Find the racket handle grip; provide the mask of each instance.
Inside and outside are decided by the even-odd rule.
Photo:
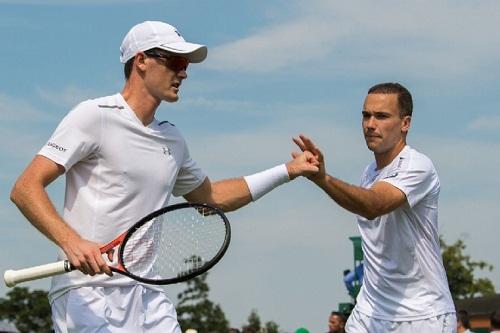
[[[21,282],[34,280],[61,274],[72,271],[71,265],[68,260],[64,260],[57,262],[43,265],[17,270],[7,270],[4,274],[4,282],[7,287],[13,287]]]

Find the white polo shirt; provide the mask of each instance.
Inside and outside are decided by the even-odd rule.
[[[381,170],[377,170],[375,161],[367,167],[362,175],[361,186],[368,189],[379,181],[387,182],[405,192],[407,203],[390,213],[371,220],[358,216],[357,220],[362,239],[362,246],[364,254],[364,278],[362,287],[357,299],[356,310],[371,317],[392,321],[418,320],[433,317],[442,314],[455,312],[440,252],[438,228],[438,201],[440,186],[438,175],[430,159],[407,145],[390,164]]]
[[[167,205],[170,195],[181,196],[193,190],[203,182],[206,176],[190,157],[185,140],[175,126],[167,122],[158,122],[155,118],[149,126],[144,126],[120,94],[85,101],[72,110],[61,122],[47,143],[38,153],[65,167],[66,173],[66,189],[63,219],[85,239],[104,244],[112,240],[144,216]],[[53,300],[71,288],[83,285],[116,286],[138,283],[117,273],[111,278],[105,275],[87,276],[78,271],[53,277],[49,298]],[[65,259],[65,254],[61,251],[59,257]]]

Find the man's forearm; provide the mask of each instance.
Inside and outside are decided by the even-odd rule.
[[[238,178],[221,180],[213,183],[207,177],[199,187],[187,194],[183,196],[188,202],[203,203],[210,204],[219,208],[226,212],[235,210],[251,202],[252,198],[246,182],[242,177]]]
[[[374,194],[370,191],[361,187],[352,185],[327,174],[324,178],[314,182],[322,189],[338,204],[342,207],[351,212],[362,216],[369,219],[372,219],[378,216],[377,199]]]
[[[228,179],[215,182],[212,185],[212,196],[215,205],[219,207],[223,210],[227,212],[236,210],[246,205],[252,201],[252,197],[246,182],[242,177],[240,178]]]

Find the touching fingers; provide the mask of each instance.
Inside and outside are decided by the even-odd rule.
[[[312,151],[310,152],[316,153],[316,152],[318,149],[312,141],[307,137],[303,135],[300,135],[300,137],[303,143],[304,147],[306,147],[306,149]]]
[[[314,144],[310,138],[306,136],[301,134],[300,136],[299,134],[299,138],[293,138],[293,140],[302,151],[309,151],[315,155],[315,156],[318,160],[322,160],[323,156],[323,155],[319,148]]]
[[[292,138],[295,144],[303,151],[307,150],[306,149],[306,148],[304,144],[300,139],[296,138]]]

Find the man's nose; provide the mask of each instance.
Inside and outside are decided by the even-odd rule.
[[[180,78],[185,79],[188,77],[187,73],[187,69],[184,69],[180,70],[177,74]]]
[[[365,126],[368,128],[375,128],[376,122],[375,118],[373,117],[369,117],[369,118],[365,120]]]

